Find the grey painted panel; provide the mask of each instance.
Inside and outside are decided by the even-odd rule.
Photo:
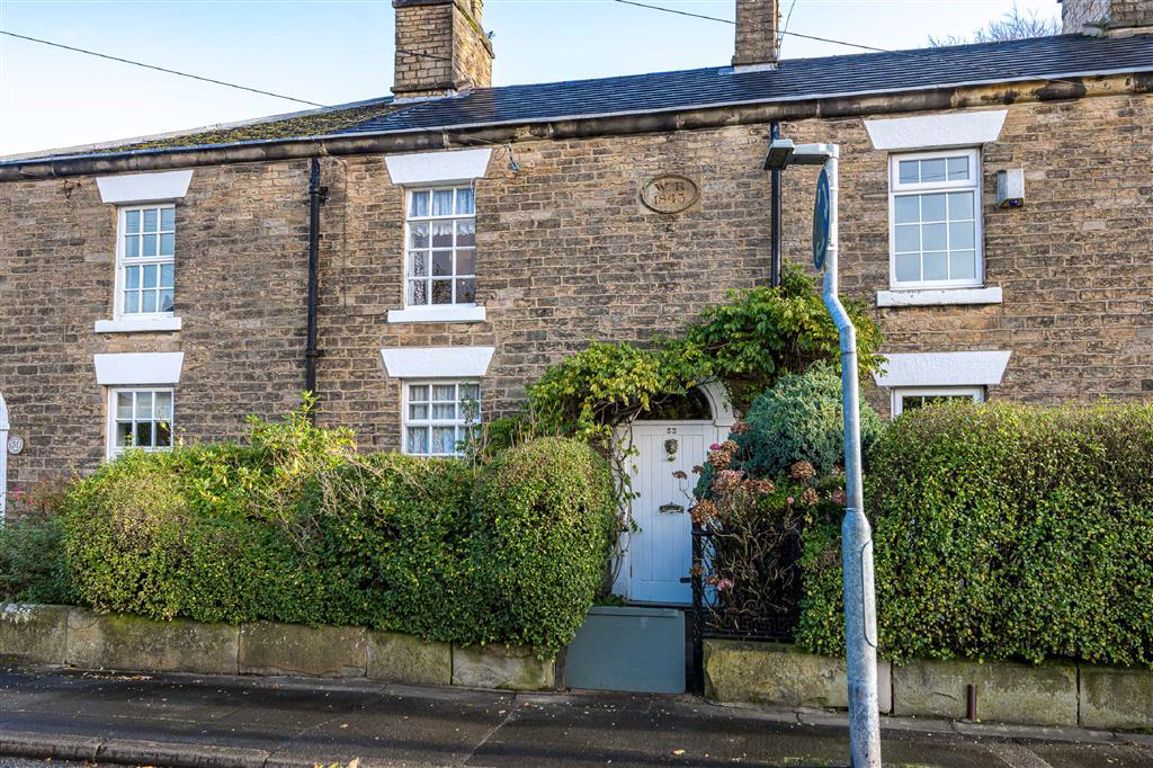
[[[685,689],[685,623],[683,611],[675,609],[645,607],[605,608],[592,609],[567,651],[565,666],[565,682],[568,687],[575,688],[652,693],[683,693]]]

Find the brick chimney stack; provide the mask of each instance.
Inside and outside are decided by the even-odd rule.
[[[396,32],[395,70],[393,92],[398,99],[443,97],[474,88],[491,87],[493,51],[492,44],[482,26],[483,0],[393,0]]]
[[[778,56],[779,0],[736,0],[736,24],[735,53],[732,64],[737,71],[750,71],[776,68]]]
[[[1144,33],[1153,33],[1153,0],[1058,0],[1062,5],[1062,19],[1063,31],[1067,34],[1088,33],[1115,36]]]

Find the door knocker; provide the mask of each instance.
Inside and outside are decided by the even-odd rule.
[[[667,461],[671,462],[675,461],[679,446],[679,441],[675,439],[668,439],[664,442],[664,446]]]

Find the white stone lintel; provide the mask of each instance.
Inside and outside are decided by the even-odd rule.
[[[485,376],[495,351],[494,347],[404,347],[380,350],[388,377],[403,379],[438,378],[469,378]]]
[[[94,355],[94,362],[98,384],[105,386],[148,385],[171,385],[179,383],[184,353],[140,353],[98,354]]]
[[[449,151],[439,151],[387,156],[385,160],[392,184],[407,186],[464,181],[468,181],[485,176],[492,153],[492,148]]]
[[[1011,355],[1011,351],[975,351],[969,352],[926,353],[901,353],[887,354],[883,372],[873,375],[878,386],[891,387],[991,386],[1000,384]]]
[[[932,290],[900,290],[878,291],[875,304],[880,307],[974,305],[1002,304],[1002,289],[998,286],[992,287]]]
[[[977,146],[996,141],[1000,136],[1008,110],[959,111],[947,114],[876,120],[865,120],[865,125],[875,149],[894,151]]]
[[[102,177],[96,179],[102,200],[105,204],[125,204],[179,200],[186,196],[193,173],[192,169],[151,173],[131,174]]]

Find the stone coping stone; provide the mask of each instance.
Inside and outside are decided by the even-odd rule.
[[[746,641],[706,640],[704,646],[705,694],[707,698],[724,703],[752,703],[799,707],[830,708],[844,709],[848,707],[848,690],[845,660],[805,653],[788,644]],[[891,664],[878,660],[878,710],[883,713],[892,712]]]
[[[168,672],[191,672],[209,674],[236,674],[239,631],[237,626],[208,624],[179,620],[164,622],[128,615],[102,615],[79,609],[71,609],[68,613],[66,662],[78,668]]]
[[[342,678],[365,677],[367,664],[367,630],[359,627],[314,627],[264,622],[245,624],[240,627],[239,674],[272,675],[295,675]]]
[[[1076,664],[1055,662],[1034,666],[1008,662],[955,661],[915,661],[894,670],[895,714],[941,717],[959,720],[967,716],[967,684],[977,686],[977,720],[996,722],[1043,725],[1078,725],[1078,672]]]
[[[1080,665],[1080,690],[1079,695],[1081,726],[1088,728],[1111,729],[1153,729],[1153,673],[1144,669],[1126,669]]]
[[[452,685],[464,687],[531,691],[555,689],[555,659],[541,660],[535,657],[531,649],[525,647],[493,644],[485,646],[452,646]]]
[[[0,658],[11,661],[61,665],[66,664],[66,646],[69,608],[61,606],[5,603],[0,605]]]
[[[451,644],[425,640],[409,635],[379,631],[368,631],[367,636],[367,676],[372,679],[418,685],[451,685],[453,676],[452,649]]]

